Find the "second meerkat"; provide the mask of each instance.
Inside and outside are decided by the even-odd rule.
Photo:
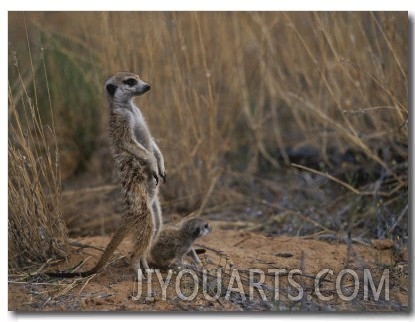
[[[152,244],[158,237],[162,224],[161,210],[158,197],[158,186],[160,179],[166,180],[166,175],[163,156],[151,134],[139,108],[133,102],[134,97],[141,95],[149,90],[150,86],[141,80],[138,75],[126,72],[120,72],[108,79],[105,84],[110,112],[108,129],[111,148],[116,166],[118,170],[121,181],[124,209],[121,227],[117,231],[106,248],[101,258],[94,268],[85,272],[69,273],[45,273],[50,276],[65,277],[88,276],[97,272],[104,266],[123,239],[129,234],[133,235],[134,248],[132,259],[133,269],[149,269],[146,258],[150,250]]]
[[[164,226],[160,233],[158,240],[154,244],[151,249],[150,256],[151,263],[155,264],[158,267],[163,268],[168,267],[170,263],[174,262],[180,266],[182,264],[182,260],[185,255],[189,255],[197,265],[201,263],[193,247],[193,242],[198,238],[207,235],[211,232],[211,228],[206,220],[196,217],[194,217],[183,221],[179,228],[172,225]]]

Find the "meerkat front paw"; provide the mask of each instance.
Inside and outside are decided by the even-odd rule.
[[[166,183],[166,172],[163,160],[161,159],[162,160],[158,160],[157,164],[158,168],[158,175],[163,179],[163,183]],[[157,160],[157,157],[156,158]]]
[[[166,183],[166,176],[167,176],[166,172],[162,172],[159,168],[159,173],[158,173],[161,178],[163,179],[163,183]]]
[[[158,185],[159,181],[159,177],[164,178],[160,175],[156,159],[155,158],[150,160],[149,159],[148,166],[148,170],[149,172],[156,181],[156,186]]]
[[[155,172],[152,173],[154,178],[156,181],[156,186],[157,186],[159,182],[159,178],[157,173]]]
[[[168,265],[169,269],[173,269],[173,271],[177,272],[181,271],[184,267],[183,263],[182,261],[178,259],[175,259]]]

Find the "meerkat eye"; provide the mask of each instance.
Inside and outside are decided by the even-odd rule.
[[[123,83],[131,87],[132,86],[136,85],[138,83],[136,79],[132,78],[129,78],[125,80],[124,79]]]
[[[199,236],[200,234],[200,229],[201,228],[197,227],[194,232],[194,236]]]

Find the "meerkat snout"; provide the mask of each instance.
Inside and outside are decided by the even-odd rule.
[[[146,92],[150,90],[151,88],[152,87],[148,84],[144,84],[143,87],[143,92]]]
[[[141,95],[145,93],[151,89],[151,86],[148,84],[140,80],[136,86],[136,87],[135,91],[136,95]]]

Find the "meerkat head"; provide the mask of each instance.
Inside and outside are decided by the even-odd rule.
[[[194,240],[200,237],[207,235],[211,232],[211,228],[208,223],[204,220],[200,218],[191,218],[183,223],[182,226],[182,231],[191,236]]]
[[[138,75],[132,73],[126,72],[119,72],[114,75],[107,80],[105,84],[105,88],[107,93],[108,98],[112,100],[123,101],[130,101],[133,97],[141,95],[150,90],[151,86],[141,80]]]

